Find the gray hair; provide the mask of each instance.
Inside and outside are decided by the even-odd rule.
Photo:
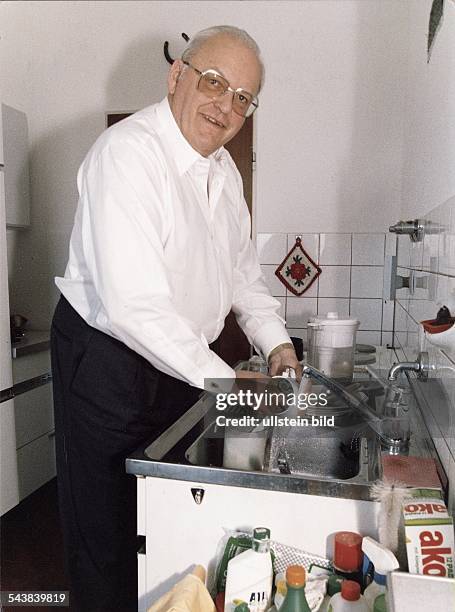
[[[184,61],[190,61],[199,50],[208,40],[217,36],[224,35],[228,36],[239,41],[246,47],[254,52],[260,65],[261,74],[259,90],[262,88],[265,77],[265,70],[261,55],[260,48],[254,39],[244,30],[233,26],[223,25],[207,28],[198,32],[191,38],[183,52],[181,58]]]

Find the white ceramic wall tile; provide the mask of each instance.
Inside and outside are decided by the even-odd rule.
[[[434,319],[437,313],[435,305],[431,302],[426,300],[415,300],[411,298],[409,301],[409,309],[408,311],[411,317],[417,322],[421,322],[423,320]]]
[[[450,276],[447,280],[447,291],[446,304],[452,313],[455,313],[455,278],[451,277]],[[439,297],[439,292],[438,295]]]
[[[409,307],[409,300],[396,300],[395,317],[395,332],[402,332],[407,331],[407,317],[408,319],[407,310]]]
[[[388,331],[386,332],[382,332],[381,337],[381,345],[383,346],[392,345],[393,333]]]
[[[287,331],[290,337],[296,337],[300,338],[306,342],[307,338],[307,329],[299,328],[291,328],[287,327]]]
[[[260,233],[257,235],[256,246],[260,264],[272,264],[279,265],[283,260],[287,252],[287,235],[278,233],[268,234],[264,233]]]
[[[349,297],[350,293],[350,266],[322,266],[322,272],[319,278],[319,297]]]
[[[383,300],[383,306],[382,329],[384,331],[393,331],[393,323],[395,306],[395,302],[391,300]]]
[[[357,318],[360,322],[359,330],[381,330],[382,308],[382,300],[378,299],[350,299],[350,316]]]
[[[359,330],[356,335],[356,343],[371,344],[375,346],[381,346],[381,333],[373,331],[365,331]]]
[[[318,294],[319,283],[319,279],[318,277],[301,297],[309,298],[314,297],[312,298],[317,298]],[[289,297],[297,297],[290,291],[288,289],[286,295]]]
[[[297,233],[287,234],[287,253],[294,246],[297,236],[301,236],[301,242],[302,246],[315,263],[318,263],[319,257],[319,234],[313,234],[303,233],[295,232]]]
[[[352,265],[384,265],[385,234],[383,234],[352,234]]]
[[[410,266],[410,256],[411,242],[409,236],[404,234],[397,236],[398,246],[398,260],[397,262],[399,266],[408,267]]]
[[[400,300],[401,301],[404,299],[408,298],[410,294],[409,288],[407,287],[403,287],[396,290],[396,298]],[[403,278],[409,278],[410,274],[410,272],[407,268],[398,267],[397,270],[397,276],[399,276]]]
[[[325,316],[329,312],[337,312],[340,317],[349,317],[349,299],[343,298],[318,298],[318,315]]]
[[[424,242],[423,241],[419,242],[410,242],[410,246],[409,257],[410,267],[414,269],[422,269],[423,256],[424,250]]]
[[[447,241],[448,260],[447,264],[447,268],[446,272],[451,275],[455,277],[455,198],[453,198],[454,202],[450,210],[450,220],[449,233]]]
[[[288,328],[306,328],[309,318],[317,315],[317,299],[313,298],[287,297],[286,323]]]
[[[382,298],[383,290],[383,267],[363,266],[352,266],[351,287],[351,298]]]
[[[385,236],[385,255],[394,255],[396,254],[396,250],[397,238],[396,234],[388,233]]]
[[[351,265],[351,234],[320,234],[320,259],[319,263],[322,265]]]
[[[277,266],[273,265],[269,265],[263,264],[261,268],[264,279],[272,295],[276,297],[285,297],[287,293],[287,289],[275,274]]]

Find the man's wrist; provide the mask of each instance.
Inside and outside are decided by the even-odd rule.
[[[294,347],[292,343],[282,343],[274,348],[269,354],[267,360],[269,364],[271,359],[271,358],[279,353],[283,350],[287,349],[291,349],[294,350]]]

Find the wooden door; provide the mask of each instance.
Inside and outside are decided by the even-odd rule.
[[[242,177],[245,197],[251,216],[252,214],[252,173],[253,167],[252,163],[253,157],[253,117],[249,117],[240,131],[225,147],[230,153]],[[240,360],[248,359],[250,355],[250,346],[248,341],[236,321],[234,313],[231,311],[225,321],[225,326],[218,340],[216,351],[220,357],[230,365],[233,366]]]

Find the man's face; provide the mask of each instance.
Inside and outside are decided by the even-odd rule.
[[[171,68],[168,79],[169,99],[172,112],[181,132],[192,147],[204,156],[208,156],[234,137],[243,125],[245,119],[232,109],[232,93],[228,92],[224,95],[212,98],[197,89],[199,75],[190,67],[186,67],[178,59]],[[190,64],[202,72],[208,69],[213,69],[226,78],[233,89],[242,88],[254,95],[258,93],[261,73],[260,66],[254,52],[235,39],[225,35],[221,35],[208,40],[191,59]]]

